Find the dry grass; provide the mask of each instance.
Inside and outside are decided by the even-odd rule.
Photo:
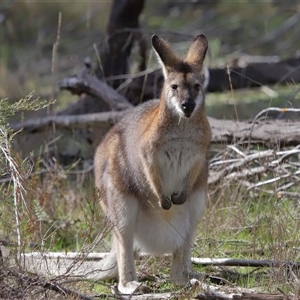
[[[288,154],[275,169],[269,167],[277,159],[276,152],[265,157],[253,154],[266,153],[267,149],[260,149],[255,146],[244,148],[241,144],[224,148],[211,159],[211,178],[229,165],[233,168],[224,176],[210,186],[210,201],[205,215],[200,224],[193,251],[195,257],[254,259],[267,259],[277,261],[299,261],[299,239],[300,213],[299,204],[299,176],[291,174],[299,169],[299,153],[296,149],[286,149]],[[24,187],[26,191],[26,210],[21,201],[18,205],[22,251],[32,250],[44,252],[53,251],[78,251],[92,242],[99,230],[104,229],[103,221],[94,191],[92,173],[77,172],[75,167],[67,169],[54,162],[44,167],[42,163],[30,173],[24,168]],[[279,268],[270,268],[195,266],[197,270],[204,272],[211,277],[210,284],[222,284],[221,289],[225,290],[233,286],[247,288],[262,292],[291,294],[299,297],[299,271],[283,266]],[[0,207],[1,241],[8,246],[4,248],[10,251],[9,257],[4,257],[2,270],[11,270],[11,264],[17,256],[18,238],[13,201],[13,184],[2,183],[1,188],[2,192],[1,201],[4,205]],[[169,258],[145,258],[138,262],[139,273],[155,291],[163,292],[178,290],[178,288],[168,281]],[[2,273],[2,294],[9,287],[14,286],[15,296],[22,292],[29,300],[36,291],[42,300],[50,295],[54,296],[58,293],[39,286],[48,278],[38,277],[38,281],[29,283],[26,274],[19,263],[13,268],[25,276],[22,280],[13,273]],[[77,281],[72,278],[72,288],[87,292],[90,296],[99,293],[109,293],[108,289],[96,283]],[[257,165],[266,167],[264,171],[254,174],[244,172],[245,176],[232,178],[229,174],[253,169]],[[51,282],[63,287],[69,287],[67,277],[61,278],[50,277]],[[185,289],[183,294],[197,293],[201,292],[201,287]],[[254,157],[243,164],[236,164],[243,156]],[[279,177],[288,168],[290,175],[274,181],[270,179]],[[108,240],[101,240],[100,247],[108,249]],[[281,151],[278,155],[283,156],[285,152]],[[271,182],[262,185],[267,179]],[[234,159],[236,167],[231,163]]]

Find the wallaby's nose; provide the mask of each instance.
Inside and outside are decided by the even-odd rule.
[[[189,118],[191,115],[195,107],[195,102],[191,100],[184,100],[181,104],[183,111],[185,115],[185,116]]]

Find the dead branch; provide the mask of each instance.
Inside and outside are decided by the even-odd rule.
[[[269,107],[259,112],[255,117],[252,122],[253,123],[255,123],[260,117],[264,115],[266,116],[268,112],[272,111],[276,111],[281,113],[292,112],[296,113],[300,112],[300,109],[294,108],[283,108],[273,107]]]
[[[295,300],[299,298],[293,296],[279,295],[274,294],[258,293],[243,293],[239,294],[237,293],[233,293],[229,294],[225,292],[219,292],[210,291],[202,293],[196,296],[195,299],[206,300],[226,300],[230,299],[237,300]]]
[[[299,198],[297,196],[287,190],[300,182],[300,172],[298,163],[300,152],[300,145],[282,151],[270,150],[261,151],[259,150],[250,150],[242,151],[237,146],[229,145],[221,153],[210,162],[210,176],[208,181],[211,188],[212,187],[221,183],[225,186],[234,182],[238,182],[249,190],[259,191],[259,189],[273,183],[272,190],[267,192],[280,197],[289,195],[294,198]],[[268,173],[268,179],[264,180],[261,180],[261,175],[264,175]],[[274,187],[274,183],[278,183],[277,186]]]
[[[192,258],[192,263],[194,264],[206,266],[210,265],[213,266],[229,266],[250,267],[287,267],[299,269],[300,267],[300,263],[294,262],[281,261],[269,260],[258,260],[244,259],[222,258]]]
[[[103,100],[111,106],[111,110],[122,110],[127,109],[132,107],[132,104],[123,96],[103,81],[94,76],[90,75],[87,71],[84,71],[79,74],[68,78],[63,79],[59,82],[59,86],[61,90],[67,90],[74,94],[80,95],[83,93],[88,94],[94,97],[99,98]]]
[[[15,132],[22,130],[29,133],[33,133],[40,132],[51,129],[55,125],[56,129],[84,129],[96,127],[102,127],[109,128],[118,122],[126,115],[127,111],[120,111],[122,112],[115,111],[99,113],[78,115],[63,115],[51,116],[40,118],[29,119],[23,122],[10,124],[11,129]]]

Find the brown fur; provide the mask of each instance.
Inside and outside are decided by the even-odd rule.
[[[182,283],[193,276],[190,259],[192,239],[198,222],[203,212],[206,200],[208,170],[206,157],[211,138],[210,127],[205,114],[203,90],[203,62],[208,44],[204,35],[198,35],[191,45],[185,61],[175,55],[167,43],[157,36],[153,36],[152,44],[162,65],[165,77],[165,83],[159,100],[152,100],[136,108],[109,132],[98,148],[95,155],[95,181],[99,194],[100,202],[105,214],[113,229],[113,244],[111,253],[103,263],[103,273],[98,276],[102,278],[112,278],[119,275],[119,290],[124,293],[131,293],[138,285],[134,264],[134,253],[142,250],[152,253],[172,252],[171,278],[176,281]]]

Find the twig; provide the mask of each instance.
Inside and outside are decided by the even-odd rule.
[[[247,156],[241,151],[236,147],[233,145],[228,145],[227,147],[234,150],[236,152],[245,158],[247,158]]]
[[[279,151],[272,150],[249,152],[251,151],[241,152],[237,147],[230,145],[220,154],[214,159],[210,165],[210,171],[209,184],[212,185],[222,181],[223,186],[233,181],[238,182],[242,185],[246,186],[248,190],[252,189],[256,189],[261,186],[274,183],[280,180],[291,180],[278,188],[274,188],[273,194],[282,190],[286,190],[292,186],[297,182],[300,182],[300,178],[298,176],[300,173],[298,164],[294,162],[294,158],[300,154],[300,144],[293,148]],[[263,181],[257,181],[257,177],[253,177],[258,174],[268,174],[273,173],[274,177]]]
[[[59,12],[58,17],[58,24],[57,31],[56,40],[53,46],[52,53],[51,72],[52,86],[51,101],[55,100],[54,99],[55,90],[57,78],[57,60],[58,48],[60,40],[61,30],[62,18],[62,14],[63,13]],[[48,106],[47,109],[49,113],[49,110],[50,106]]]
[[[259,117],[270,111],[277,111],[283,113],[289,112],[293,112],[297,113],[300,112],[300,109],[296,108],[282,108],[274,107],[270,107],[268,108],[263,110],[258,113],[253,120],[252,123],[255,124],[255,123]]]
[[[92,300],[93,299],[89,297],[76,292],[66,288],[60,286],[60,285],[47,281],[43,280],[38,277],[31,277],[29,276],[13,270],[11,269],[10,269],[6,272],[10,275],[22,280],[24,282],[32,284],[30,285],[35,285],[40,286],[46,289],[54,291],[60,294],[67,295],[74,297],[76,299],[88,300]]]
[[[291,176],[300,174],[300,170],[299,170],[294,173],[290,174],[285,174],[281,176],[276,177],[268,180],[259,182],[255,184],[254,184],[248,188],[249,190],[255,187],[257,187],[268,184],[272,183],[285,178],[291,177]]]
[[[18,165],[17,164],[12,157],[10,150],[10,147],[8,141],[8,133],[2,128],[0,128],[0,131],[3,138],[1,142],[0,148],[4,156],[9,167],[9,171],[13,184],[14,211],[16,224],[17,240],[17,256],[18,262],[20,265],[21,259],[22,241],[21,228],[19,212],[19,203],[20,201],[27,210],[27,205],[25,201],[23,193],[26,192],[22,184],[23,179],[18,169]]]
[[[211,265],[214,266],[233,266],[254,267],[288,267],[300,269],[300,263],[287,261],[262,260],[239,259],[229,258],[192,258],[192,263],[205,266]]]
[[[259,158],[263,158],[268,157],[275,154],[273,150],[267,150],[265,151],[260,151],[251,155],[249,155],[244,158],[239,160],[235,163],[231,164],[224,168],[216,174],[213,174],[216,176],[211,176],[209,179],[209,184],[214,184],[218,182],[226,175],[234,170],[238,168],[240,168],[249,162]]]
[[[133,74],[116,75],[107,77],[104,79],[107,81],[115,80],[126,79],[131,79],[138,78],[144,76],[146,76],[156,71],[162,70],[161,69],[161,67],[155,67]]]
[[[267,169],[267,167],[265,166],[258,166],[260,167],[256,167],[249,169],[245,169],[239,172],[234,172],[226,176],[226,179],[229,180],[234,180],[236,181],[240,179],[248,176],[252,176],[253,175],[262,173],[266,171]]]

